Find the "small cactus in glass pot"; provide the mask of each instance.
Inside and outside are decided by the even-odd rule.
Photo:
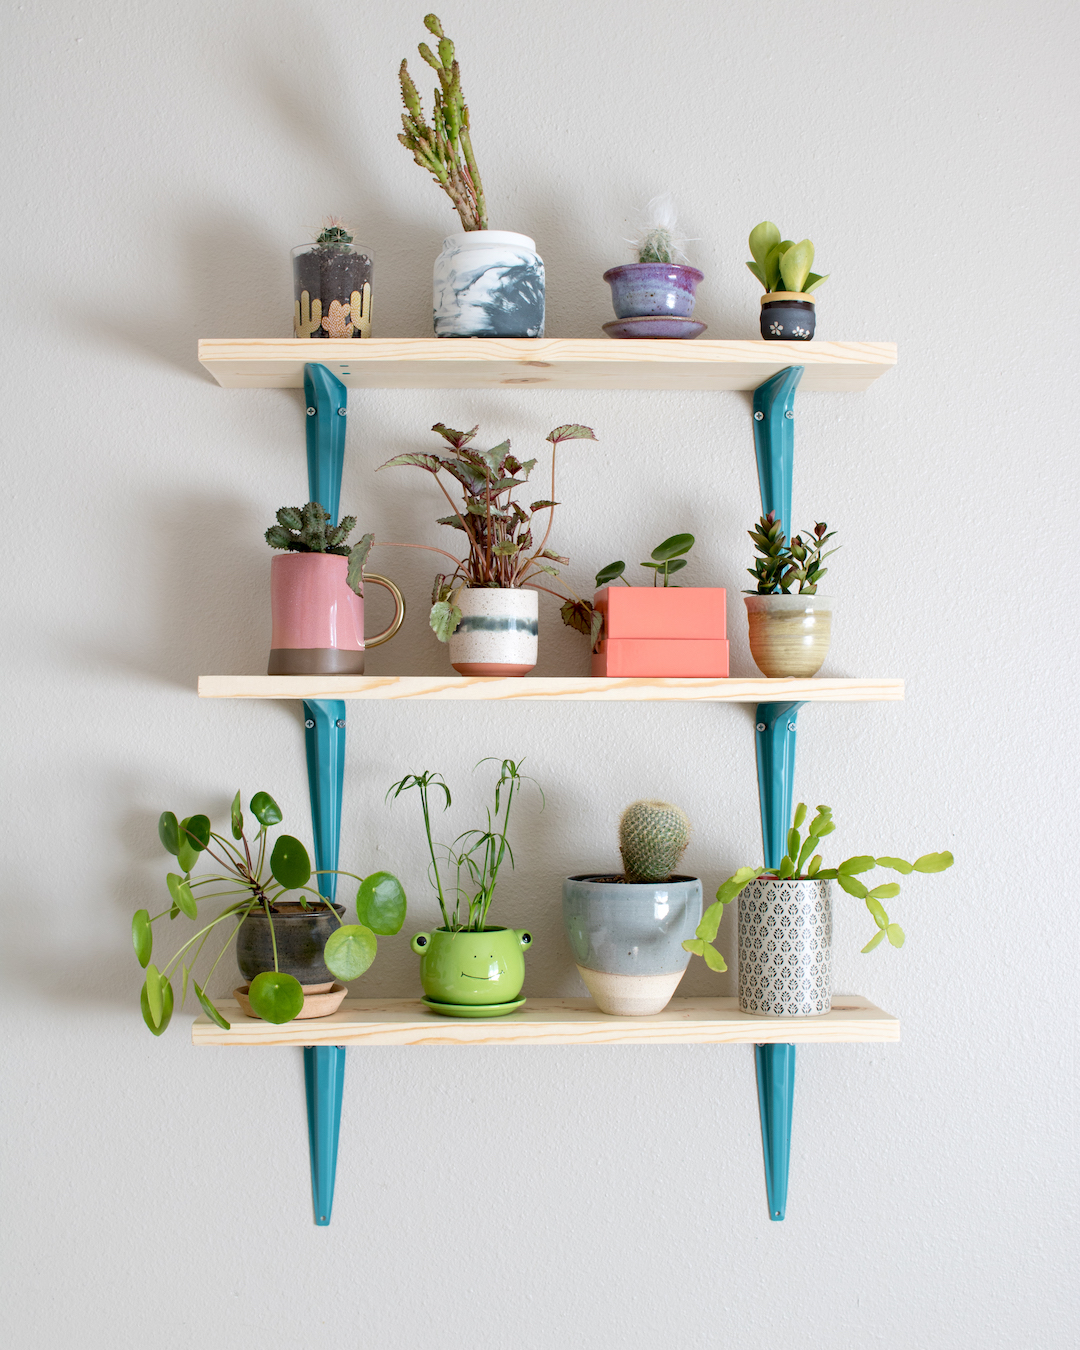
[[[370,249],[354,243],[353,231],[338,216],[327,217],[314,243],[296,247],[292,252],[294,276],[294,336],[298,338],[363,338],[371,336],[373,256]]]

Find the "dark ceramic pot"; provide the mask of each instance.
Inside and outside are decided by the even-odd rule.
[[[703,273],[692,267],[682,265],[653,263],[632,263],[611,268],[602,275],[610,285],[614,310],[618,319],[659,315],[685,317],[691,316],[694,307],[696,287],[703,279]]]
[[[334,977],[323,962],[323,950],[327,940],[339,926],[324,907],[303,910],[297,901],[278,903],[273,912],[274,936],[276,940],[279,971],[293,976],[306,988],[333,985]],[[248,915],[239,928],[236,941],[236,957],[241,974],[249,981],[261,972],[274,970],[274,956],[269,923],[265,911],[257,910]],[[336,904],[334,908],[339,916],[344,915],[344,907]]]
[[[815,306],[813,301],[799,293],[774,292],[762,297],[760,328],[762,338],[766,340],[811,340],[815,331]]]

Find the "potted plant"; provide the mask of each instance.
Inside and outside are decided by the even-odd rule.
[[[777,225],[765,220],[755,227],[748,238],[753,260],[745,264],[765,288],[761,300],[760,333],[765,340],[811,340],[815,330],[815,301],[811,293],[829,277],[811,272],[814,259],[814,245],[808,238],[801,241],[781,240]]]
[[[447,236],[434,268],[434,329],[437,337],[501,337],[540,338],[544,332],[545,298],[544,266],[531,238],[517,233],[489,230],[486,202],[472,144],[469,112],[462,93],[460,70],[453,43],[445,34],[437,15],[427,14],[424,25],[438,40],[435,52],[424,42],[417,48],[422,59],[434,69],[438,78],[431,126],[427,123],[418,91],[403,59],[398,73],[405,110],[399,140],[412,154],[417,165],[429,172],[454,204],[463,230]]]
[[[634,586],[626,579],[624,561],[611,562],[597,573],[593,609],[602,622],[592,656],[592,675],[617,677],[654,676],[679,677],[726,677],[728,673],[728,643],[726,637],[726,589],[672,585],[671,576],[687,566],[686,555],[695,543],[694,536],[684,532],[668,538],[651,551],[650,559],[639,565],[652,571],[652,586]]]
[[[268,856],[268,830],[283,820],[275,799],[263,791],[252,796],[248,809],[259,826],[252,839],[247,836],[239,791],[231,804],[231,840],[213,831],[208,815],[198,814],[179,820],[170,810],[161,814],[157,831],[165,850],[176,858],[180,871],[166,875],[170,904],[153,918],[145,908],[136,911],[131,924],[135,953],[146,974],[140,998],[143,1019],[155,1036],[164,1033],[174,1009],[173,977],[181,976],[181,1008],[185,1000],[189,977],[201,1007],[214,1022],[227,1030],[229,1024],[205,993],[205,985],[235,936],[239,970],[251,982],[234,991],[246,1014],[275,1023],[328,1015],[338,1007],[348,990],[336,981],[357,979],[375,960],[377,936],[398,933],[406,914],[406,896],[399,880],[389,872],[378,871],[363,879],[342,871],[360,883],[356,896],[357,924],[343,923],[344,906],[334,905],[308,882],[327,871],[313,872],[304,843],[290,835],[279,834]],[[199,905],[223,899],[230,902],[213,918],[199,927],[160,968],[153,961],[153,925],[167,916],[202,920]],[[223,924],[228,936],[201,984],[193,978],[194,967],[211,934]],[[193,880],[192,872],[204,853],[217,870]]]
[[[811,677],[819,670],[829,650],[833,598],[817,594],[817,585],[827,571],[822,562],[837,549],[824,551],[824,544],[835,535],[824,522],[817,522],[805,541],[798,534],[788,543],[774,511],[767,513],[749,533],[759,555],[749,573],[756,579],[756,589],[745,593],[751,654],[760,671],[768,677]],[[791,592],[796,582],[799,590]]]
[[[337,217],[328,217],[314,243],[292,249],[294,284],[294,335],[298,338],[369,338],[371,334],[373,256],[370,249],[354,243],[352,231]]]
[[[697,286],[703,279],[703,273],[688,264],[678,232],[673,199],[669,192],[651,199],[644,211],[645,225],[642,235],[633,245],[637,261],[610,268],[602,277],[610,284],[616,321],[603,324],[604,331],[614,338],[642,338],[677,339],[694,338],[706,329],[706,325],[692,319]]]
[[[572,876],[563,885],[563,919],[579,973],[601,1012],[616,1015],[638,1016],[659,1013],[668,1004],[690,960],[683,941],[690,938],[702,916],[702,885],[698,878],[674,874],[689,840],[690,822],[681,808],[662,801],[645,800],[632,803],[623,813],[619,825],[619,846],[624,868],[622,874]]]
[[[951,852],[929,853],[910,863],[898,857],[857,855],[832,868],[822,868],[817,844],[835,829],[830,807],[818,806],[803,841],[800,832],[808,810],[802,802],[795,811],[784,857],[777,869],[742,867],[718,888],[716,902],[705,911],[694,937],[683,944],[688,952],[702,956],[712,970],[727,970],[724,958],[714,945],[725,905],[738,897],[739,1010],[756,1015],[789,1017],[820,1015],[831,1010],[832,880],[846,892],[864,901],[878,929],[861,951],[868,954],[886,938],[897,949],[905,943],[904,930],[890,920],[881,902],[899,894],[900,884],[890,881],[869,890],[858,876],[879,866],[902,874],[942,872],[955,862]]]
[[[451,448],[451,453],[404,453],[379,467],[417,466],[433,475],[454,512],[437,523],[464,532],[468,553],[462,560],[438,548],[429,548],[456,563],[452,572],[436,576],[429,623],[439,640],[448,643],[452,667],[463,675],[523,676],[536,664],[538,625],[537,589],[556,594],[538,581],[541,576],[554,577],[572,597],[561,606],[563,622],[593,637],[593,608],[569,588],[552,564],[566,565],[569,560],[546,548],[553,524],[556,449],[566,440],[596,439],[591,429],[577,424],[557,427],[545,439],[552,444],[551,498],[535,501],[525,509],[512,498],[527,481],[537,460],[520,461],[511,453],[509,439],[484,452],[469,445],[479,428],[464,433],[438,423],[433,428]],[[534,537],[534,517],[547,511],[547,525],[538,543]],[[462,499],[455,502],[442,480],[445,473],[454,483]]]
[[[318,502],[310,502],[299,508],[283,507],[276,512],[277,523],[265,531],[266,542],[284,553],[271,561],[272,636],[268,675],[363,675],[366,649],[383,644],[397,633],[405,617],[404,599],[393,581],[363,569],[374,536],[366,534],[350,549],[346,540],[356,525],[356,517],[346,515],[336,527],[329,524],[330,516]],[[364,636],[364,580],[384,586],[395,600],[395,617],[386,630],[370,638]]]
[[[486,922],[503,860],[515,865],[506,837],[513,799],[526,780],[514,760],[503,760],[495,787],[493,811],[488,809],[486,828],[465,831],[449,845],[437,845],[432,841],[429,794],[432,790],[443,793],[443,810],[451,805],[451,792],[440,774],[427,772],[407,775],[387,791],[392,800],[411,789],[419,792],[431,865],[429,875],[434,884],[443,922],[437,930],[414,934],[411,947],[421,958],[420,969],[425,1005],[440,1015],[473,1018],[504,1016],[520,1007],[526,1001],[519,997],[524,978],[524,951],[533,944],[530,931],[491,926]],[[453,874],[452,900],[448,894]]]

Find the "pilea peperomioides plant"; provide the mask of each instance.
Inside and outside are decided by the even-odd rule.
[[[824,544],[835,535],[824,522],[816,523],[805,542],[800,534],[793,537],[789,546],[775,512],[770,511],[748,532],[759,555],[749,573],[758,584],[745,594],[789,594],[796,583],[799,594],[816,594],[818,583],[828,570],[822,564],[837,548],[824,551]]]
[[[299,508],[282,507],[276,513],[277,524],[265,531],[266,542],[274,549],[303,553],[322,553],[348,557],[347,583],[358,595],[363,596],[363,568],[374,539],[373,534],[365,534],[351,549],[346,543],[348,536],[357,525],[356,516],[344,516],[336,527],[329,524],[330,516],[318,502],[310,502]]]
[[[891,921],[880,901],[899,895],[900,883],[888,882],[869,890],[857,876],[880,866],[907,876],[910,872],[938,873],[954,864],[952,852],[927,853],[910,863],[899,857],[859,855],[846,859],[834,868],[823,868],[817,845],[835,829],[831,808],[820,804],[803,840],[800,831],[808,813],[805,803],[798,803],[787,839],[787,851],[778,868],[741,867],[718,888],[715,901],[704,913],[694,938],[683,942],[684,950],[703,957],[711,970],[722,971],[728,969],[723,956],[714,946],[725,906],[733,901],[750,882],[762,876],[782,880],[836,880],[842,890],[864,901],[879,930],[861,950],[869,953],[886,938],[897,949],[904,944],[905,936],[901,927]]]
[[[659,585],[659,578],[663,576],[663,586],[668,588],[670,576],[686,567],[687,560],[683,555],[689,552],[695,542],[695,537],[687,532],[670,537],[652,550],[649,561],[641,562],[640,566],[653,571],[653,586]],[[596,587],[602,587],[621,579],[627,587],[631,584],[625,577],[626,562],[616,561],[605,566],[595,576]]]
[[[750,232],[749,244],[753,259],[745,264],[768,293],[782,291],[799,294],[809,294],[828,279],[828,275],[818,275],[811,271],[814,259],[814,245],[808,238],[797,242],[781,239],[778,227],[770,221],[763,221]]]

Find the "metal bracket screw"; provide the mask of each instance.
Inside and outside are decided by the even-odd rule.
[[[308,729],[314,728],[315,724],[314,719],[305,719],[305,727]]]
[[[343,407],[338,409],[338,415],[342,416],[342,417],[346,416],[347,409]]]
[[[335,723],[337,728],[344,728],[346,724],[344,719],[337,719]]]
[[[793,420],[794,415],[793,411],[789,410],[785,412],[785,419]]]
[[[766,724],[762,722],[758,722],[756,725],[756,731],[762,732],[766,730]]]
[[[308,416],[314,416],[316,413],[316,408],[312,407],[307,407],[306,412]]]
[[[756,411],[754,414],[754,420],[761,421],[764,417],[764,413],[760,411]]]
[[[789,731],[796,731],[796,723],[792,722],[788,722],[787,726]]]

